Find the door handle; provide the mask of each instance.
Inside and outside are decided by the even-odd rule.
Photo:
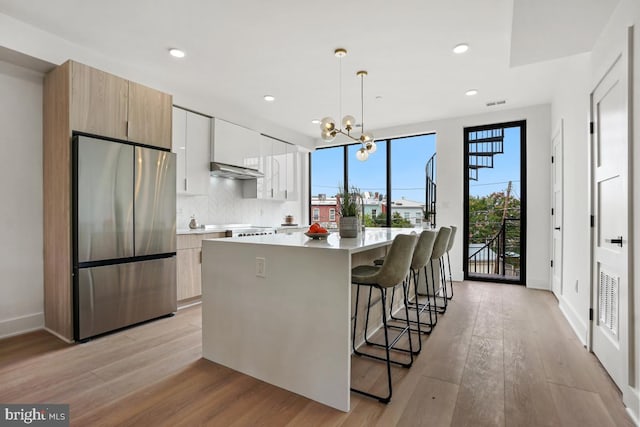
[[[621,247],[623,247],[623,240],[622,236],[617,237],[619,238],[609,239],[605,239],[605,242],[613,244],[617,244]]]
[[[554,229],[559,231],[560,230],[562,229],[559,227],[555,227]]]

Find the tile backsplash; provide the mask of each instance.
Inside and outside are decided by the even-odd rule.
[[[284,222],[284,217],[289,214],[294,216],[296,223],[305,224],[309,221],[302,218],[302,200],[288,202],[243,198],[242,192],[243,186],[242,181],[215,177],[211,177],[208,195],[177,195],[177,229],[186,229],[193,214],[200,224],[216,224],[245,223],[260,226],[277,226]]]

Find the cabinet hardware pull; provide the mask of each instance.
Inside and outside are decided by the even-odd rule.
[[[605,239],[605,242],[613,244],[617,244],[621,247],[623,247],[623,237],[621,236],[617,237],[619,238],[609,239]]]

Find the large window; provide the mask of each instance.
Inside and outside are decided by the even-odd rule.
[[[376,141],[377,151],[370,155],[367,161],[361,162],[356,159],[356,151],[360,148],[359,144],[317,149],[310,156],[310,199],[311,203],[310,212],[315,212],[314,209],[326,206],[337,208],[336,195],[341,185],[358,188],[362,196],[365,226],[410,227],[420,226],[426,210],[426,164],[435,152],[435,133],[417,136],[398,138]],[[332,219],[330,214],[325,221],[329,227],[337,226],[339,220],[337,216]]]
[[[348,146],[347,152],[348,166],[348,177],[349,187],[353,186],[359,189],[363,198],[363,210],[366,226],[387,226],[386,213],[386,208],[382,208],[386,200],[385,196],[387,193],[387,141],[376,141],[377,148],[376,152],[370,155],[367,161],[362,162],[357,160],[356,153],[361,146],[358,144]]]
[[[392,226],[399,227],[415,227],[421,225],[421,220],[426,214],[426,167],[427,163],[435,151],[435,134],[394,139],[391,143],[391,179],[392,187],[391,191],[392,201],[390,209],[391,213]]]

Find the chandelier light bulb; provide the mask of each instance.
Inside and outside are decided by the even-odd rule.
[[[372,141],[374,140],[369,140],[371,141],[366,142],[365,145],[367,151],[371,154],[375,153],[377,149],[377,146],[375,142]]]
[[[335,128],[335,122],[333,118],[329,117],[326,117],[322,119],[320,123],[320,127],[321,131],[333,131]]]
[[[360,138],[361,142],[365,143],[371,141],[369,142],[373,142],[374,138],[372,133],[370,132],[364,132],[361,136]]]
[[[367,150],[363,147],[362,147],[356,152],[356,156],[359,161],[366,161],[368,158],[369,154]]]
[[[333,141],[336,135],[336,131],[334,130],[323,130],[321,133],[321,139],[326,142],[330,142]]]
[[[355,124],[356,120],[353,116],[349,115],[346,115],[342,120],[342,127],[346,129],[347,131],[351,131],[353,128]]]

